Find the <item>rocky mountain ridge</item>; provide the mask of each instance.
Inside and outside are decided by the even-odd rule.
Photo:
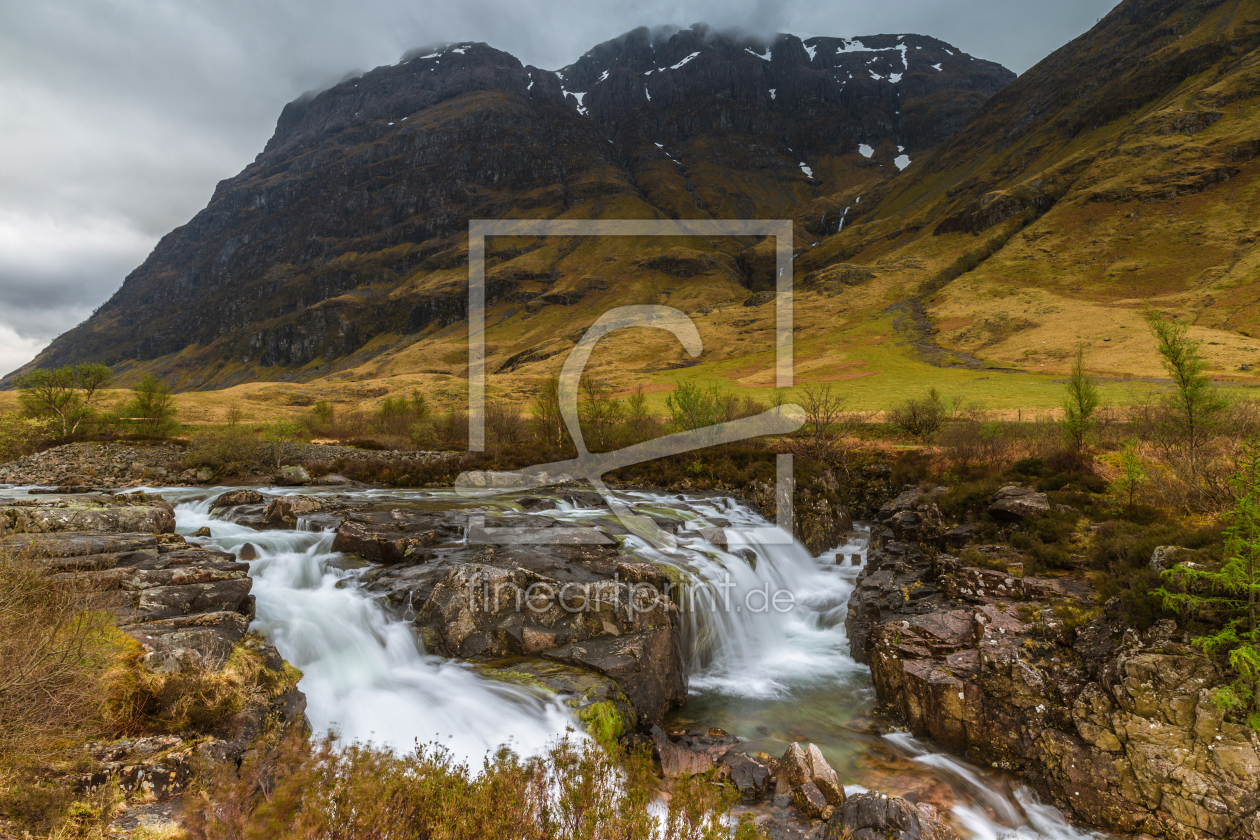
[[[378,355],[401,342],[424,341],[464,317],[467,220],[476,217],[784,217],[810,207],[820,233],[842,227],[845,213],[832,194],[884,181],[957,130],[982,102],[1015,77],[999,65],[975,59],[935,39],[913,35],[865,36],[859,39],[775,37],[769,42],[697,27],[657,37],[643,28],[596,47],[568,68],[547,72],[478,42],[419,52],[286,106],[264,151],[241,174],[220,183],[207,209],[170,234],[93,317],[55,342],[32,364],[48,367],[92,358],[128,371],[154,370],[184,389],[219,387],[253,379],[314,378]],[[563,306],[591,266],[533,246],[492,255],[492,263],[533,251],[539,264],[490,274],[490,300]],[[714,265],[721,266],[726,293],[768,282],[752,243],[707,243],[651,273],[671,287],[685,286]]]

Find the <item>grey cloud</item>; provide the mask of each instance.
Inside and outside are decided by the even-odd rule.
[[[165,232],[183,223],[204,206],[218,181],[236,174],[262,149],[284,104],[309,90],[329,87],[351,71],[395,62],[410,49],[433,42],[479,40],[512,53],[526,63],[553,69],[570,63],[591,47],[639,25],[685,27],[697,22],[767,34],[785,30],[804,36],[912,32],[929,34],[1020,72],[1086,29],[1112,6],[1111,0],[953,0],[894,0],[885,3],[754,0],[423,0],[188,0],[181,2],[70,0],[0,0],[0,372],[82,318],[109,296]]]

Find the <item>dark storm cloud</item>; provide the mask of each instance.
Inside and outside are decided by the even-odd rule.
[[[1020,72],[1089,27],[1112,6],[1111,0],[956,0],[804,2],[765,0],[652,0],[636,3],[601,0],[354,0],[0,0],[0,373],[24,363],[49,339],[77,323],[108,297],[167,231],[187,221],[209,198],[217,181],[237,173],[262,149],[284,104],[308,90],[330,86],[350,71],[395,62],[408,49],[441,41],[480,40],[512,53],[524,62],[554,69],[572,62],[593,45],[640,25],[684,27],[696,22],[756,32],[851,36],[884,32],[929,34]]]

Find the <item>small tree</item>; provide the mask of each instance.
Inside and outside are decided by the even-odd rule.
[[[1137,452],[1137,444],[1135,440],[1128,440],[1121,451],[1119,465],[1122,473],[1110,483],[1109,488],[1112,494],[1119,499],[1126,501],[1127,510],[1132,512],[1136,495],[1148,478],[1142,461]]]
[[[1076,452],[1082,452],[1086,446],[1087,438],[1094,428],[1094,415],[1101,402],[1100,393],[1093,379],[1086,372],[1084,364],[1084,343],[1077,345],[1076,355],[1067,384],[1067,395],[1064,405],[1064,432],[1070,446]]]
[[[721,422],[724,405],[720,389],[715,385],[704,388],[694,383],[681,383],[666,397],[666,405],[675,426],[684,431],[691,431],[705,428]]]
[[[168,385],[151,374],[146,374],[139,382],[132,386],[132,399],[123,410],[127,415],[139,421],[138,428],[142,434],[157,437],[167,436],[175,430],[177,424],[174,419],[177,412],[175,395]]]
[[[647,406],[647,397],[640,384],[634,394],[630,395],[626,401],[626,425],[634,443],[645,441],[651,437],[657,424],[656,420],[649,412]]]
[[[51,421],[65,440],[77,433],[82,423],[92,417],[113,378],[111,368],[101,364],[89,363],[50,370],[36,370],[21,378],[17,383],[20,403],[29,416]]]
[[[532,424],[536,432],[547,445],[561,445],[565,436],[565,428],[560,409],[559,392],[559,377],[553,376],[541,382],[537,394],[531,404]]]
[[[1250,724],[1260,732],[1260,441],[1251,441],[1246,446],[1240,468],[1233,479],[1238,499],[1229,517],[1230,525],[1226,532],[1225,561],[1219,570],[1210,570],[1194,565],[1179,564],[1162,575],[1177,588],[1161,587],[1157,592],[1166,606],[1220,627],[1216,632],[1194,638],[1193,643],[1209,655],[1226,657],[1235,678],[1231,684],[1218,688],[1213,695],[1218,707],[1231,711],[1249,711]]]
[[[583,427],[588,447],[598,450],[606,450],[612,444],[613,432],[625,413],[622,404],[613,398],[611,390],[607,385],[589,377],[582,381],[582,393],[585,398],[579,405],[579,418]]]
[[[844,396],[834,391],[831,383],[810,384],[803,388],[799,397],[801,407],[804,412],[804,423],[796,433],[784,439],[784,445],[793,454],[808,457],[848,473],[853,447],[849,440],[868,417],[864,414],[848,410],[847,401]]]
[[[289,420],[268,423],[264,428],[262,438],[269,444],[270,458],[277,470],[281,468],[285,452],[284,443],[298,440],[303,437],[304,425],[300,422]]]
[[[1148,312],[1146,317],[1165,367],[1174,383],[1174,392],[1163,401],[1166,412],[1164,423],[1171,435],[1185,447],[1189,470],[1193,476],[1198,470],[1201,451],[1215,429],[1228,403],[1216,390],[1210,377],[1206,372],[1207,364],[1199,352],[1200,342],[1188,338],[1188,325],[1163,319],[1157,313]]]
[[[925,440],[939,430],[948,418],[950,413],[942,396],[934,386],[922,398],[907,398],[902,404],[891,409],[888,416],[889,421],[898,431],[921,440]]]

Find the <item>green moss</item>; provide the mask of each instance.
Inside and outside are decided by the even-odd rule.
[[[576,710],[576,715],[583,727],[593,738],[602,743],[610,743],[619,739],[626,731],[624,722],[615,705],[609,701],[600,701]],[[575,703],[580,701],[574,700],[569,703]]]

